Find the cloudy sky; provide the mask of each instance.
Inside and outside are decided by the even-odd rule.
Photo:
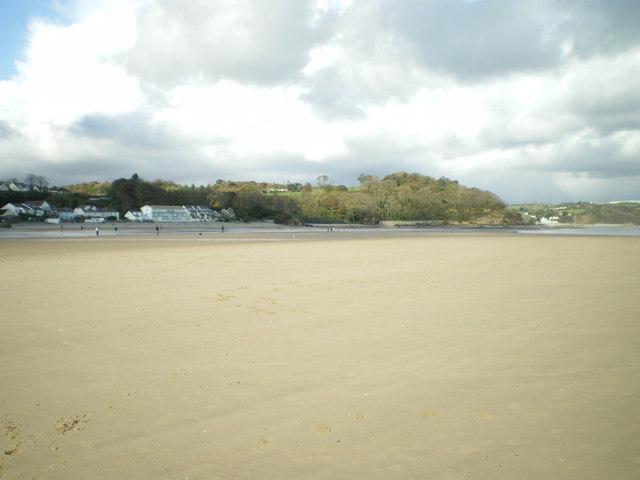
[[[461,0],[186,0],[0,0],[0,179],[38,173],[59,184],[90,180],[108,180],[137,173],[148,179],[162,178],[200,184],[220,178],[307,182],[324,173],[336,183],[354,184],[359,173],[382,175],[399,169],[458,179],[463,183],[491,190],[509,202],[640,199],[640,0],[525,1]]]

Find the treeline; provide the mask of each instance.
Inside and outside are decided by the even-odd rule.
[[[524,223],[534,223],[544,218],[558,221],[562,224],[586,225],[599,223],[604,224],[629,224],[640,225],[640,203],[636,202],[596,203],[583,202],[569,203],[565,202],[560,204],[535,204],[513,205],[508,208],[512,211],[521,213]]]
[[[381,178],[363,174],[358,177],[359,186],[349,188],[343,185],[333,185],[326,175],[319,176],[316,185],[298,183],[282,185],[251,181],[235,182],[221,179],[207,186],[183,185],[164,180],[146,181],[135,174],[128,178],[121,178],[111,182],[92,182],[65,186],[67,193],[52,195],[29,192],[9,201],[41,200],[45,199],[56,206],[73,208],[84,203],[117,208],[122,214],[146,204],[175,205],[207,205],[218,209],[232,207],[238,219],[247,220],[271,219],[280,223],[338,222],[376,224],[384,220],[413,220],[424,221],[501,223],[505,221],[514,221],[512,212],[507,212],[504,204],[495,194],[475,188],[469,188],[447,178],[435,178],[415,173],[397,172]]]
[[[207,205],[209,202],[208,198],[211,192],[210,187],[206,186],[195,186],[177,185],[173,183],[160,180],[149,182],[142,179],[135,173],[130,179],[121,178],[113,181],[107,191],[107,195],[111,198],[112,205],[124,214],[129,210],[136,210],[145,204],[156,205]]]
[[[640,225],[640,204],[636,203],[622,203],[620,204],[603,204],[591,205],[586,211],[584,215],[580,220],[584,223],[601,223],[624,224],[631,224]]]
[[[497,196],[489,192],[460,185],[457,181],[444,178],[436,179],[423,175],[400,172],[388,175],[381,179],[366,175],[360,176],[361,186],[350,189],[343,185],[333,186],[325,175],[318,178],[318,186],[292,184],[293,188],[272,188],[271,184],[252,182],[237,182],[220,180],[208,186],[186,186],[164,181],[146,182],[135,175],[129,179],[119,179],[113,182],[108,191],[116,207],[121,211],[138,208],[145,204],[206,204],[216,208],[233,208],[238,218],[245,220],[272,219],[280,223],[293,223],[326,221],[375,224],[383,220],[441,220],[447,222],[471,222],[481,219],[504,220],[505,205]],[[275,190],[287,190],[282,193]]]
[[[457,181],[444,178],[437,179],[416,173],[399,172],[388,175],[381,179],[363,174],[359,178],[361,184],[359,188],[350,190],[344,187],[325,186],[303,193],[300,200],[300,206],[303,217],[310,220],[320,220],[327,219],[357,223],[376,224],[383,220],[441,220],[447,222],[471,222],[481,219],[504,219],[505,205],[495,194],[475,188],[470,188],[460,185]]]
[[[560,217],[560,220],[566,219],[567,223],[586,224],[593,224],[597,223],[608,224],[629,224],[640,225],[640,204],[628,202],[630,203],[617,203],[613,204],[605,203],[600,204],[580,203],[572,205],[575,213],[566,214]]]

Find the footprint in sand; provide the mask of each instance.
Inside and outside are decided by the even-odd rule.
[[[316,424],[312,425],[312,430],[316,433],[325,434],[333,431],[332,427],[330,425],[321,423],[322,424]]]
[[[75,430],[81,430],[84,424],[88,423],[89,419],[88,420],[86,413],[81,416],[77,416],[64,418],[59,419],[54,426],[55,431],[62,435],[68,432]]]
[[[351,413],[347,415],[354,421],[364,421],[366,420],[366,416],[363,414],[362,414]]]
[[[258,440],[255,445],[255,448],[259,450],[266,448],[268,443],[268,440],[262,438]]]
[[[235,297],[232,297],[234,296],[227,293],[221,292],[223,293],[218,293],[216,296],[216,301],[221,302],[227,301]]]
[[[0,421],[0,427],[3,431],[3,435],[0,439],[0,445],[2,445],[2,451],[5,455],[10,456],[20,452],[23,440],[20,428],[11,421],[4,421]]]
[[[486,412],[480,412],[477,416],[479,419],[484,420],[492,420],[496,418],[496,415]]]
[[[274,315],[276,311],[270,311],[259,307],[253,306],[247,306],[246,308],[256,314],[261,314]]]

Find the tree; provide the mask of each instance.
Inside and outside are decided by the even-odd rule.
[[[325,174],[321,175],[319,175],[316,179],[319,187],[324,187],[330,185],[330,178]]]
[[[357,178],[361,185],[362,184],[366,183],[366,182],[378,180],[377,177],[376,177],[372,175],[361,173]]]
[[[26,175],[24,179],[25,183],[29,184],[30,187],[33,191],[35,184],[36,186],[36,175],[30,173]]]
[[[43,186],[47,187],[48,183],[47,179],[43,176],[37,175],[30,173],[25,176],[25,183],[29,184],[31,189],[33,190],[37,186]]]

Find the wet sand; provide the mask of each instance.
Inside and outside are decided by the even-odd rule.
[[[527,237],[504,234],[329,240],[249,237],[228,239],[124,238],[49,240],[7,240],[0,242],[0,479],[239,479],[274,478],[349,479],[355,478],[636,479],[640,463],[640,237]]]

